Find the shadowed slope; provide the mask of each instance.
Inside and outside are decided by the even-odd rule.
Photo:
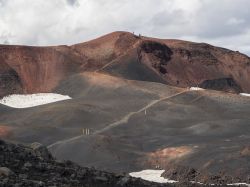
[[[22,86],[20,78],[15,70],[13,69],[5,63],[3,62],[1,62],[0,65],[0,98],[3,96],[11,94],[16,93],[22,92]]]

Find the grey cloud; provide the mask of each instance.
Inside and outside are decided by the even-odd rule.
[[[188,24],[186,23],[190,20],[186,17],[185,18],[185,13],[184,11],[179,9],[180,10],[174,10],[173,12],[169,12],[166,10],[163,11],[158,13],[155,15],[153,17],[150,21],[153,25],[157,26],[157,27],[165,25],[175,25]]]
[[[11,43],[7,40],[6,39],[3,43],[3,44],[8,45]]]
[[[245,32],[249,29],[250,19],[250,13],[249,11],[250,1],[244,0],[235,1],[233,0],[223,0],[217,1],[203,0],[202,7],[197,11],[194,19],[196,24],[196,30],[193,34],[203,37],[211,38],[218,37],[223,37],[235,35],[239,34],[243,34]]]
[[[5,4],[7,0],[0,0],[0,6],[4,6],[4,4]]]
[[[79,1],[77,0],[66,0],[69,5],[74,6],[79,6]]]

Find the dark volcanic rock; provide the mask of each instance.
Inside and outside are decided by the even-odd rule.
[[[220,185],[223,184],[242,183],[240,177],[235,177],[224,174],[226,173],[220,172],[216,175],[213,175],[206,171],[199,171],[195,169],[190,167],[178,166],[172,166],[172,168],[168,170],[167,170],[161,175],[165,178],[169,178],[173,180],[181,181],[185,182],[186,181],[196,181],[200,182],[204,184],[216,184]],[[249,178],[247,179],[246,179],[245,183],[250,183],[250,178]]]
[[[152,67],[157,71],[162,74],[166,74],[167,72],[166,67],[168,62],[171,58],[172,53],[173,54],[171,50],[167,45],[160,43],[152,41],[144,41],[146,42],[142,42],[139,52],[138,56],[139,56],[140,61],[145,63],[150,67]]]
[[[229,78],[219,78],[221,79],[206,80],[202,82],[199,86],[200,87],[206,89],[210,89],[224,91],[236,93],[238,93],[242,92],[242,90],[240,86],[233,80],[235,79]]]
[[[138,187],[155,186],[170,186],[166,185],[157,184],[126,176],[112,174],[110,173],[88,168],[83,168],[69,161],[61,162],[54,160],[50,153],[49,153],[45,147],[41,146],[34,149],[34,144],[30,147],[8,143],[1,141],[0,144],[0,187],[23,186],[35,186],[39,187],[48,186],[77,186],[96,187],[94,186],[103,187],[111,187],[134,186]]]

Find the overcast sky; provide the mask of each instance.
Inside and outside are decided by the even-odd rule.
[[[70,44],[79,43],[113,31],[121,30],[139,33],[148,36],[163,38],[174,38],[208,43],[240,51],[250,55],[250,0],[0,0],[0,43],[31,45],[47,45]]]

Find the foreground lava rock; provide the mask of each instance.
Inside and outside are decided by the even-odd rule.
[[[26,146],[9,143],[0,140],[0,187],[9,187],[16,186],[14,187],[29,186],[37,187],[50,186],[62,186],[69,187],[67,186],[100,187],[146,187],[153,186],[151,187],[182,186],[200,186],[202,185],[189,183],[167,184],[159,184],[145,181],[141,179],[133,178],[129,176],[110,173],[96,170],[92,168],[83,168],[69,161],[61,162],[55,160],[48,151],[47,149],[40,144],[36,143]]]
[[[29,146],[17,145],[0,141],[0,164],[0,186],[94,186],[101,186],[105,187],[118,186],[151,186],[154,184],[152,183],[137,179],[127,176],[117,175],[93,169],[86,168],[82,168],[69,161],[63,162],[55,161],[51,155],[46,148],[41,145],[36,143]],[[157,185],[160,186],[168,186],[166,185]]]
[[[170,178],[177,181],[198,181],[205,184],[229,184],[242,183],[243,179],[239,176],[231,176],[224,174],[226,173],[221,172],[216,175],[212,175],[206,172],[202,171],[195,170],[194,168],[188,167],[179,166],[175,166],[170,169],[162,174],[162,176],[166,178]],[[244,183],[249,184],[250,182],[250,178],[248,177],[245,181]]]

